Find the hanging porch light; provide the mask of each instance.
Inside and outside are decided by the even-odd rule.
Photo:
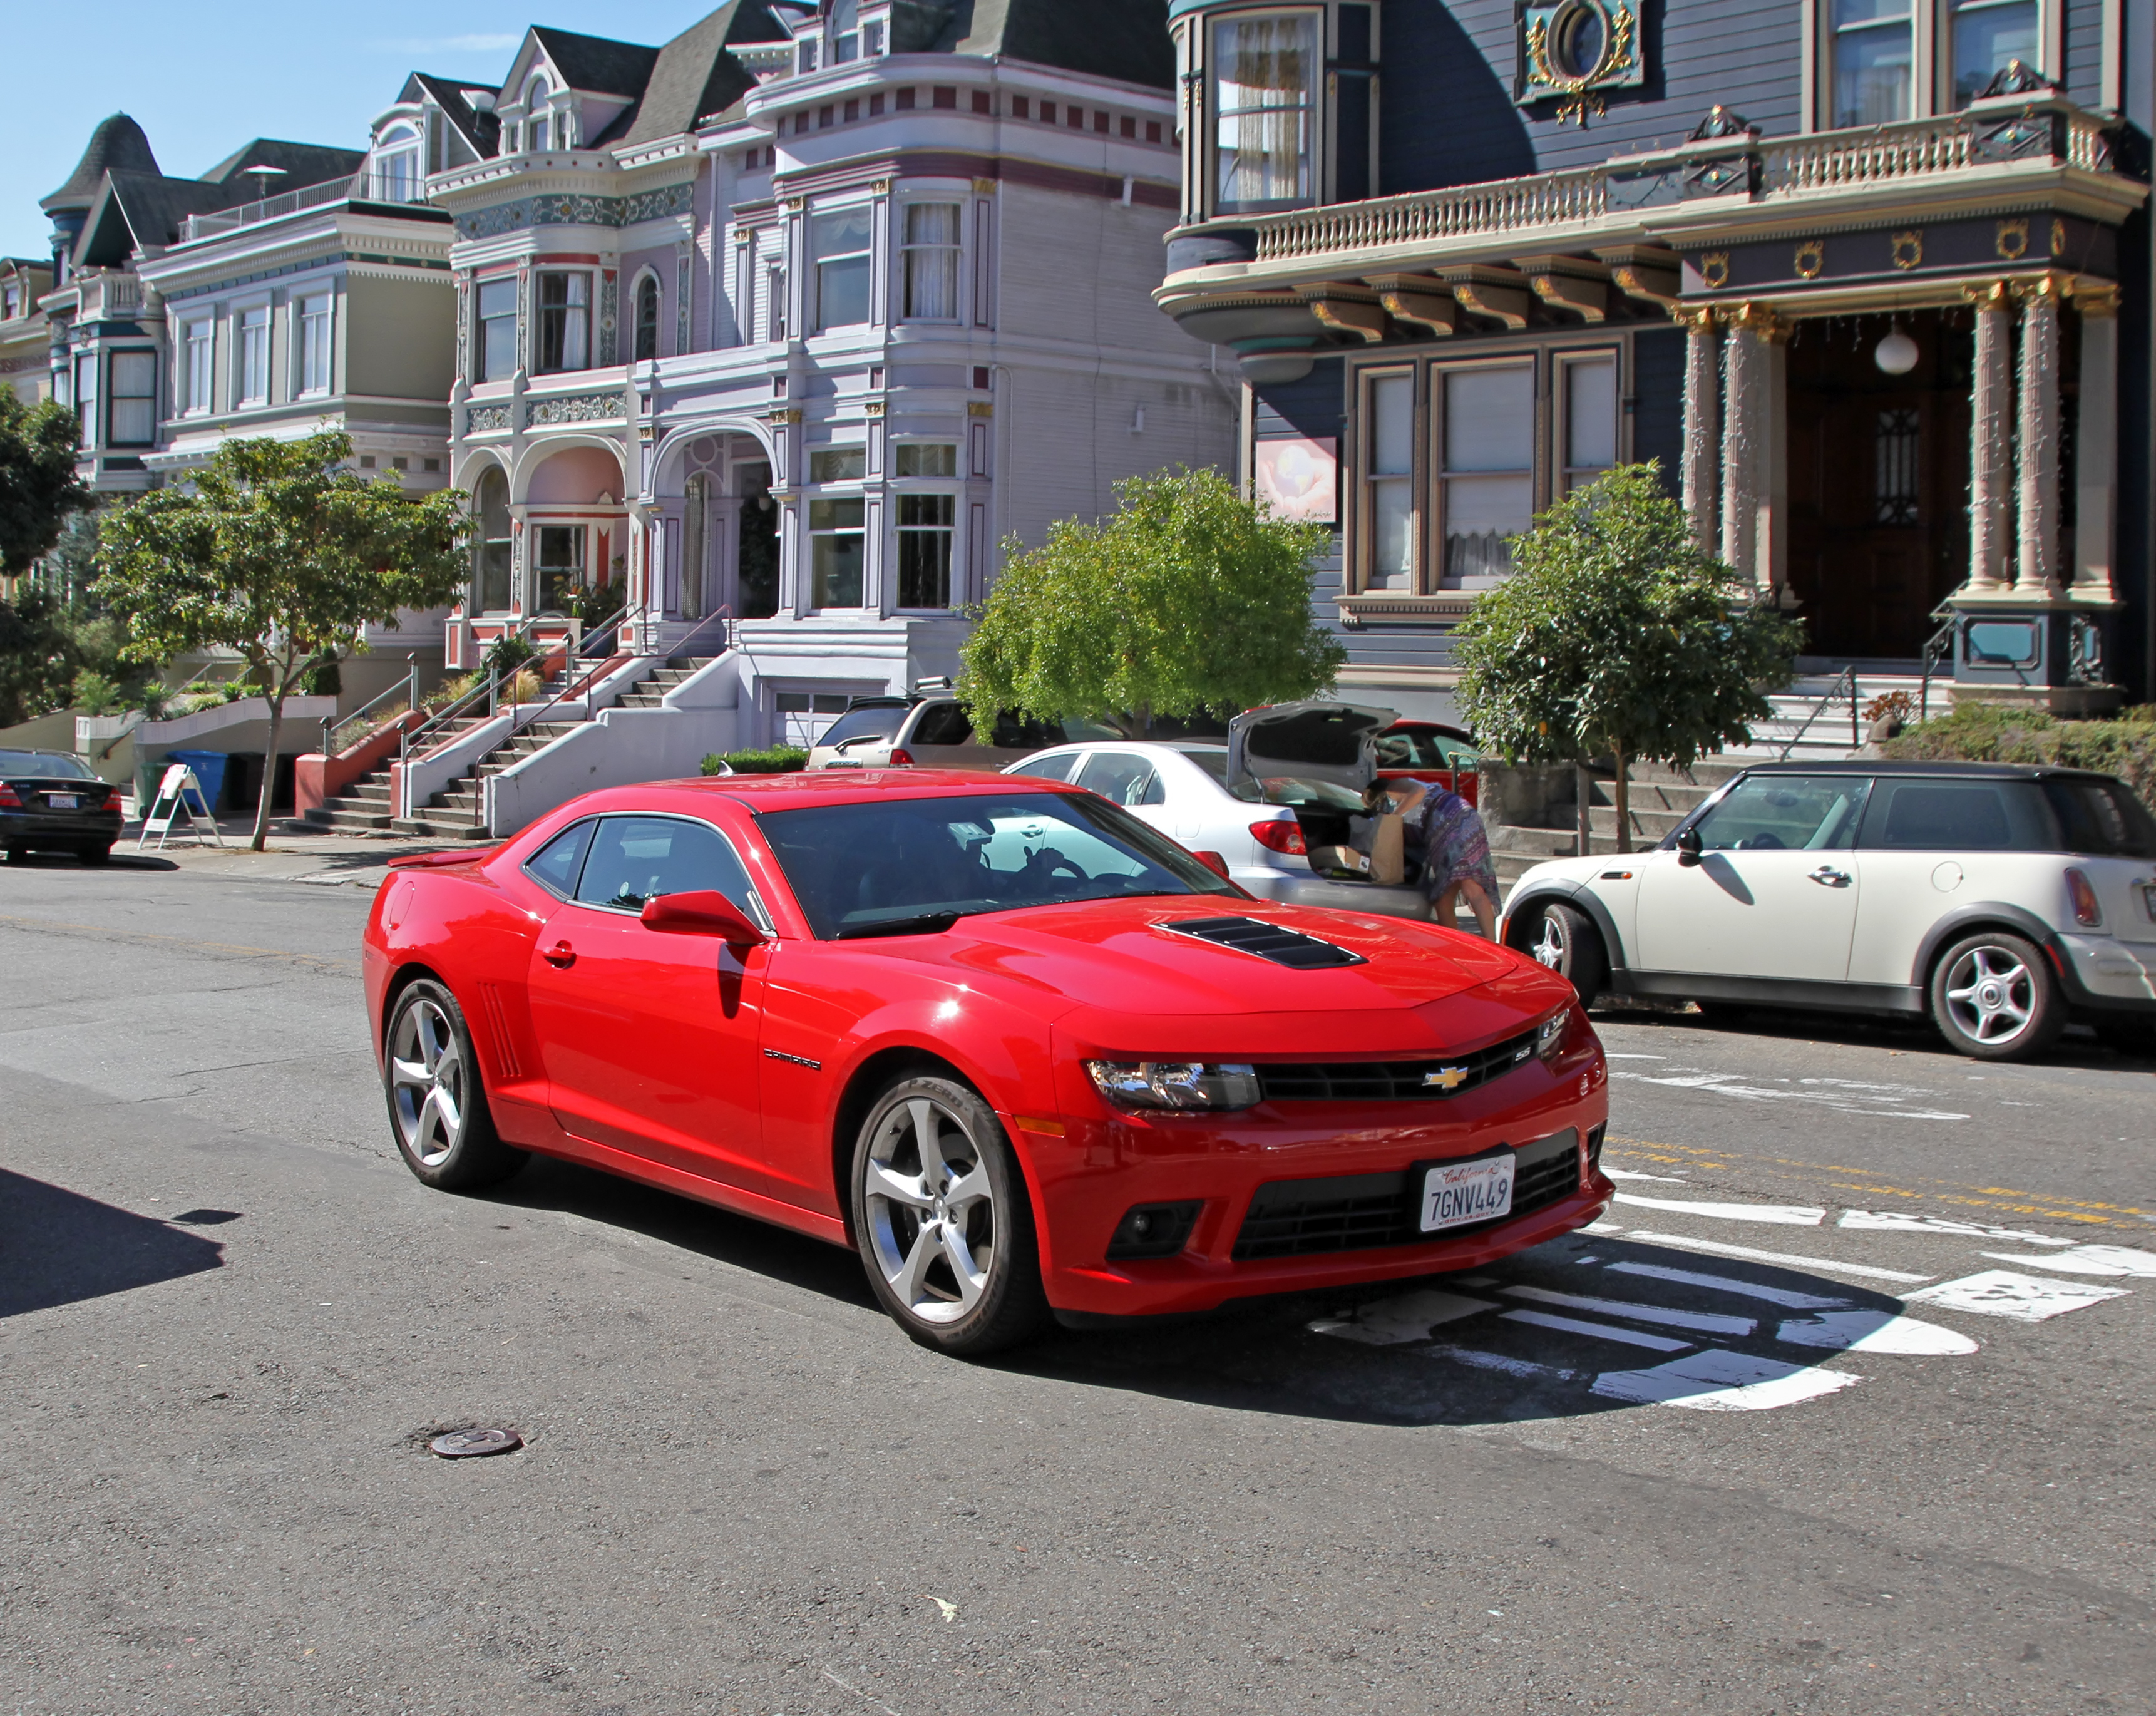
[[[1874,360],[1879,370],[1890,376],[1906,375],[1916,367],[1921,355],[1917,343],[1897,324],[1893,325],[1875,349]]]

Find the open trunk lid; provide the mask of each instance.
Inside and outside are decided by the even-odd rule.
[[[1379,707],[1314,700],[1267,706],[1239,714],[1229,725],[1228,780],[1286,777],[1330,782],[1358,794],[1378,776],[1377,737],[1399,719],[1395,711]]]

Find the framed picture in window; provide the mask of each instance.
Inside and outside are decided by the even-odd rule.
[[[1295,521],[1332,524],[1338,521],[1337,438],[1285,437],[1256,441],[1253,467],[1255,494],[1269,504],[1276,516]]]

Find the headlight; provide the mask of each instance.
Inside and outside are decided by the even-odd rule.
[[[1097,1091],[1111,1104],[1126,1109],[1221,1112],[1250,1107],[1262,1099],[1255,1066],[1246,1063],[1131,1062],[1088,1060],[1085,1066]]]
[[[1537,1033],[1536,1052],[1538,1057],[1546,1062],[1554,1060],[1561,1050],[1567,1036],[1576,1010],[1568,1005],[1538,1026]]]

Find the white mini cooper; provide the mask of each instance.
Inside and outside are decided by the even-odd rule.
[[[1651,850],[1558,860],[1530,869],[1509,892],[1500,932],[1507,942],[1568,977],[1586,1001],[1602,992],[1693,999],[1709,1013],[1759,1004],[1928,1015],[1954,1050],[1978,1058],[2007,1060],[2041,1053],[2076,1016],[2121,1045],[2148,1043],[2156,1024],[2156,820],[2128,787],[2111,776],[2033,766],[1851,761],[1760,766],[1728,782]]]

